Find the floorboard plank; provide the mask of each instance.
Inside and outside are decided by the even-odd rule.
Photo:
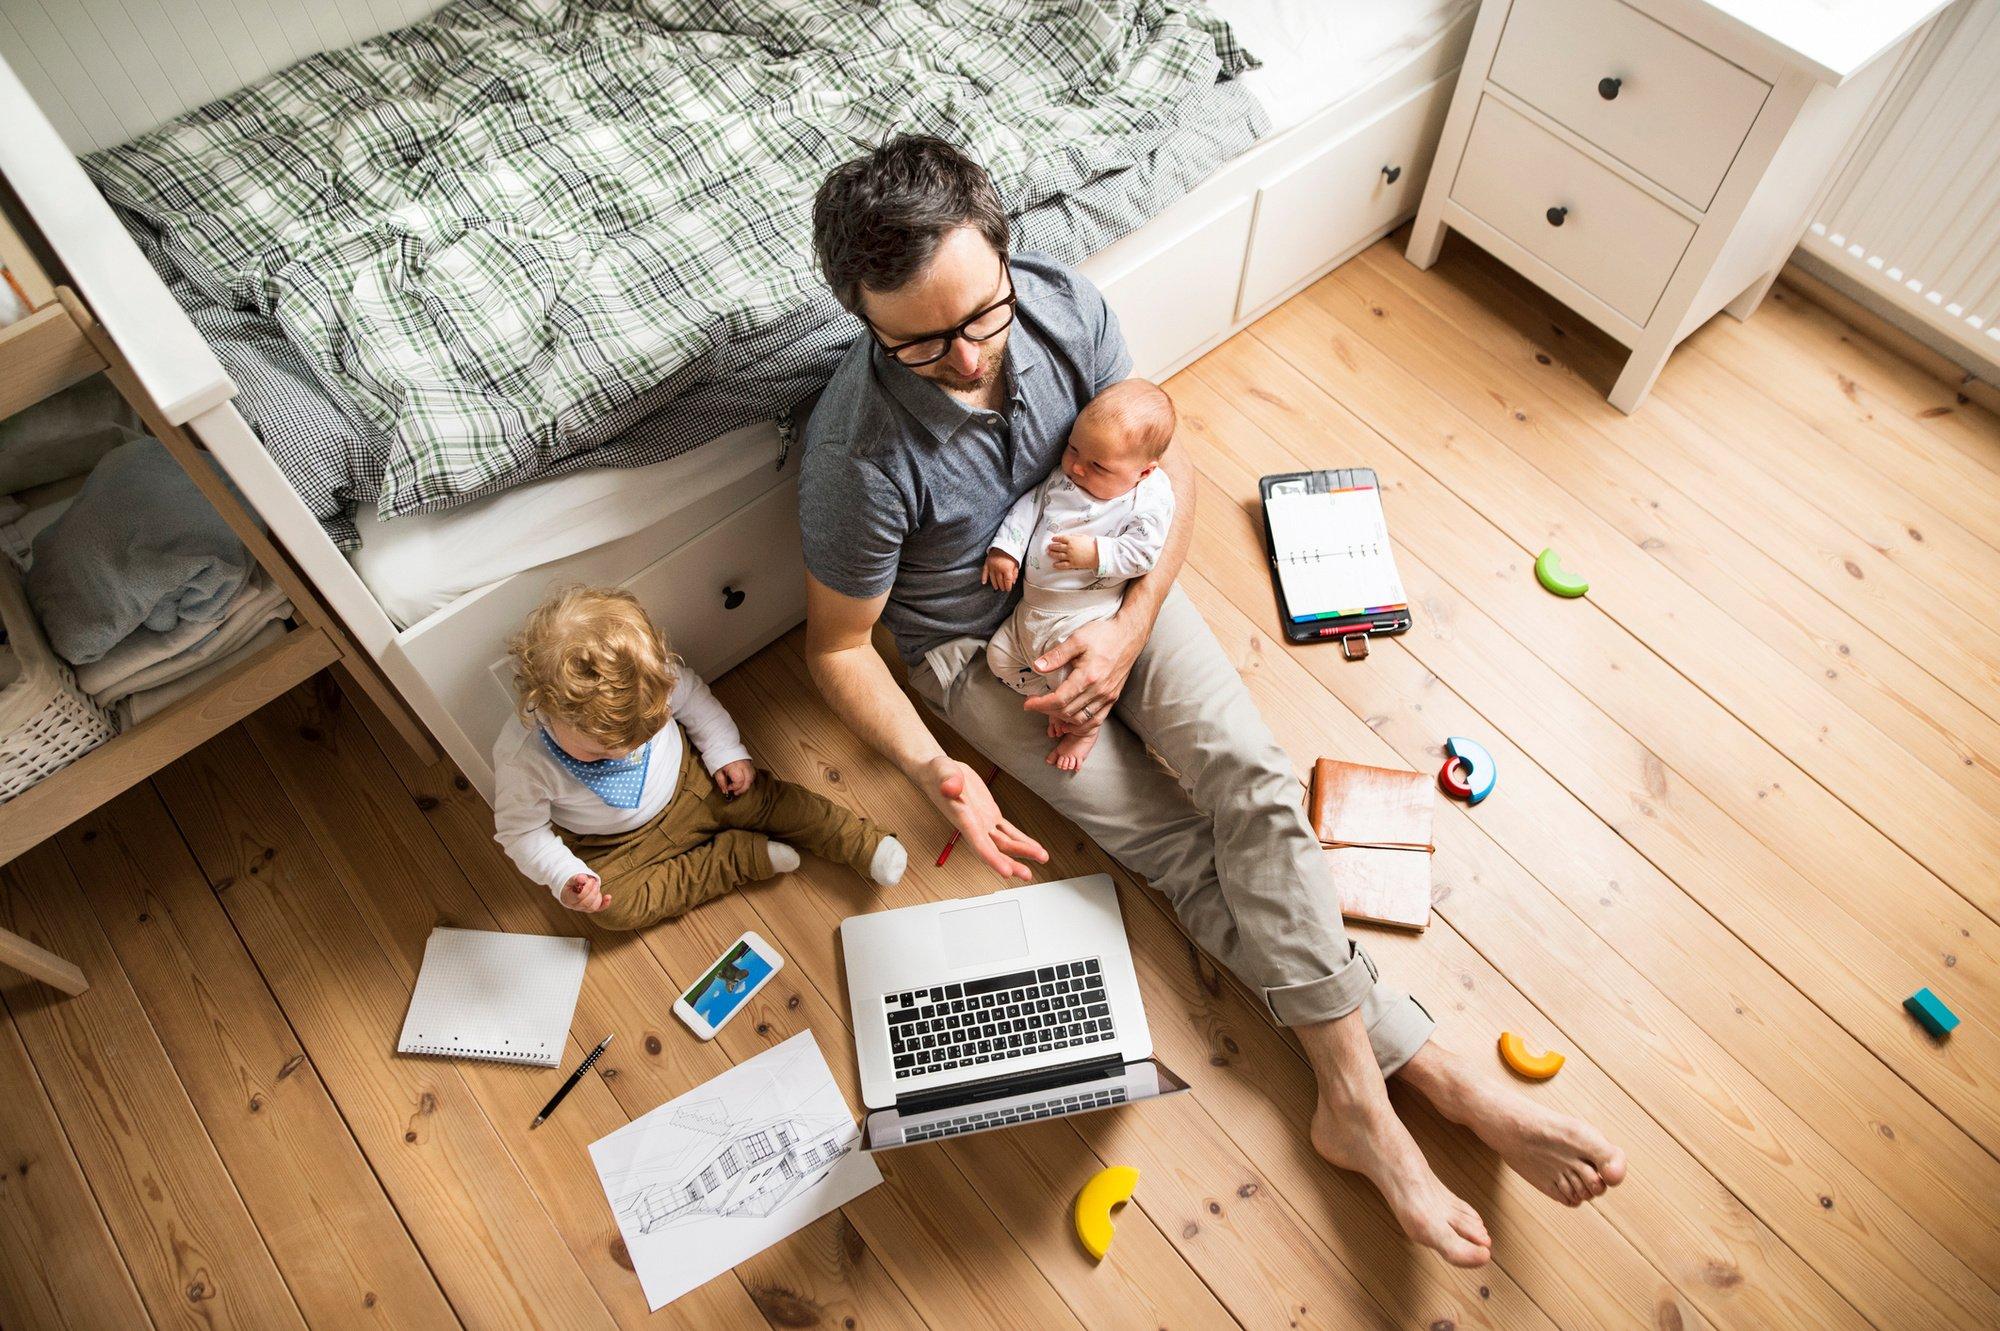
[[[456,1319],[252,961],[150,785],[141,785],[65,830],[58,842],[77,879],[87,884],[95,915],[308,1323],[321,1326],[437,1327]]]
[[[457,1313],[470,1325],[547,1325],[582,1328],[611,1325],[609,1312],[469,1086],[465,1064],[393,1054],[410,989],[391,965],[247,734],[239,727],[224,733],[154,778],[168,809],[401,1216]]]
[[[1453,404],[1472,415],[1471,400],[1496,408],[1474,418],[1619,529],[1630,540],[1725,610],[1738,625],[1783,653],[1795,666],[1826,679],[1826,688],[1985,808],[2000,809],[2000,725],[1942,683],[1900,648],[1799,579],[1754,544],[1681,495],[1668,478],[1619,448],[1602,446],[1592,422],[1601,395],[1561,360],[1564,345],[1532,306],[1476,298],[1459,264],[1433,281],[1392,254],[1369,253],[1356,260],[1415,303],[1398,303],[1396,323],[1415,323],[1429,346],[1448,345],[1487,381],[1478,400],[1457,392]]]
[[[321,857],[369,927],[403,995],[413,988],[431,930],[438,925],[494,930],[497,923],[438,842],[391,772],[365,723],[330,690],[299,689],[277,700],[243,725]],[[531,1119],[591,1045],[573,1031],[558,1067],[537,1068],[464,1060],[454,1064],[474,1100],[469,1109],[483,1114],[605,1305],[622,1324],[646,1319],[647,1307],[586,1148],[631,1118],[602,1078],[586,1078],[541,1128],[530,1131]],[[670,1323],[692,1327],[751,1324],[762,1319],[738,1278],[726,1274],[675,1301],[663,1314]],[[400,1018],[378,1028],[385,1046],[400,1027]]]
[[[110,947],[92,919],[80,885],[53,844],[45,843],[0,869],[0,921],[15,932],[73,961],[91,977],[91,988],[74,998],[11,975],[0,989],[40,1079],[86,1174],[150,1315],[159,1326],[274,1328],[304,1326],[298,1309]]]
[[[1986,1009],[2000,997],[2000,939],[1990,921],[1888,842],[1607,618],[1545,594],[1532,580],[1529,555],[1301,373],[1265,362],[1243,370],[1262,376],[1257,390],[1233,398],[1249,420],[1302,443],[1299,456],[1321,456],[1334,439],[1346,460],[1374,461],[1384,481],[1401,560],[1434,567],[1476,609],[1463,618],[1478,644],[1464,648],[1451,638],[1450,604],[1424,608],[1429,631],[1410,646],[1421,653],[1459,652],[1452,687],[1573,789],[1589,785],[1585,773],[1604,769],[1615,783],[1585,801],[1692,893],[1714,881],[1717,866],[1735,866],[1701,902],[1768,959],[1804,944],[1801,966],[1774,965],[1810,993],[1816,968],[1850,965],[1891,976],[1881,987],[1855,986],[1850,996],[1875,999],[1880,1038],[1897,1046],[1927,1080],[1924,1093],[1991,1151],[2000,1141],[2000,1105],[1987,1087],[1994,1062],[1989,1033],[1957,1046],[1930,1043],[1892,1003],[1949,970],[1952,994],[1969,1007]],[[1225,348],[1204,361],[1196,374],[1205,383],[1234,356]]]
[[[1595,1027],[1590,1043],[1598,1058],[1615,1063],[1616,1078],[1758,1214],[1864,1311],[1921,1300],[1940,1318],[1974,1326],[1990,1314],[2000,1317],[2000,1297],[1792,1114],[1778,1099],[1734,1066],[1731,1058],[1665,1003],[1633,1006],[1632,995],[1649,993],[1651,986],[1566,913],[1541,910],[1548,897],[1529,881],[1519,881],[1505,908],[1485,912],[1467,932],[1548,1010],[1565,1012],[1575,1038]],[[1211,395],[1192,410],[1239,449],[1260,449],[1275,465],[1254,465],[1251,472],[1334,463],[1316,454],[1327,446],[1297,427],[1283,435],[1290,448],[1258,445],[1249,423]],[[1479,872],[1489,889],[1511,876],[1525,880],[1514,860],[1488,855]],[[1552,936],[1563,939],[1561,966],[1536,966]],[[1774,1133],[1789,1144],[1783,1158],[1774,1160],[1765,1143]],[[1231,517],[1226,503],[1205,506],[1204,522]],[[1286,704],[1283,693],[1262,697],[1267,716]],[[1409,530],[1411,520],[1391,514],[1392,530]],[[1421,566],[1399,560],[1407,584]],[[1456,820],[1447,817],[1437,833],[1441,845]],[[1822,1200],[1847,1198],[1848,1216]],[[1871,1267],[1869,1278],[1857,1278],[1855,1262]],[[1483,905],[1489,894],[1481,891],[1468,905]],[[1532,914],[1536,927],[1523,926],[1523,911]],[[1455,541],[1467,538],[1462,528],[1450,532]]]
[[[1699,905],[1414,657],[1408,643],[1432,633],[1432,612],[1463,616],[1433,597],[1411,639],[1382,643],[1359,670],[1317,646],[1286,650],[1316,681],[1395,749],[1401,762],[1423,771],[1439,763],[1443,734],[1479,734],[1505,775],[1506,799],[1483,802],[1477,819],[1482,830],[1633,966],[1842,1153],[1862,1166],[1908,1211],[1927,1215],[1947,1243],[1990,1273],[2000,1271],[2000,1234],[1992,1226],[1989,1198],[2000,1193],[2000,1164]],[[1209,586],[1200,603],[1213,622],[1223,623],[1218,587],[1239,588],[1264,575],[1256,516],[1236,502],[1233,523],[1202,521],[1197,532],[1191,586]],[[1203,504],[1227,510],[1256,478],[1211,441],[1204,415],[1184,414],[1184,441],[1202,450],[1201,466],[1218,487]],[[1270,621],[1276,606],[1237,627]]]
[[[1913,659],[1991,718],[2000,719],[2000,638],[1990,626],[1971,622],[1917,578],[1781,485],[1763,484],[1721,450],[1715,453],[1706,429],[1686,416],[1671,396],[1656,404],[1659,409],[1610,420],[1603,437],[1671,481],[1676,488],[1861,622],[1894,627],[1896,640]],[[1463,284],[1495,309],[1529,311],[1562,347],[1550,353],[1557,362],[1567,361],[1587,380],[1598,376],[1610,353],[1597,335],[1572,314],[1518,295],[1510,283],[1475,256],[1452,253],[1439,267],[1448,281]]]
[[[0,1014],[0,1146],[0,1325],[22,1328],[67,1328],[72,1331],[153,1325],[11,1018]]]
[[[1599,613],[1563,616],[1565,625],[1617,646],[1632,639],[1652,646],[1664,664],[1706,694],[1779,755],[1795,789],[1816,783],[1989,914],[2000,913],[2000,889],[1986,867],[2000,859],[2000,822],[1825,690],[1822,675],[1794,668],[1525,461],[1426,387],[1457,372],[1449,356],[1431,368],[1400,364],[1363,334],[1386,336],[1388,294],[1359,290],[1364,278],[1342,270],[1257,326],[1257,340],[1277,350],[1392,442],[1407,441],[1402,448],[1462,504],[1502,531],[1527,560],[1551,542],[1565,547],[1574,567],[1593,570],[1594,593],[1584,604]],[[1545,633],[1561,609],[1527,578],[1507,590],[1528,604],[1518,614],[1524,631]],[[1346,347],[1356,370],[1323,352],[1334,340]],[[1451,435],[1450,447],[1425,447],[1439,429]],[[1215,354],[1243,357],[1239,346]]]

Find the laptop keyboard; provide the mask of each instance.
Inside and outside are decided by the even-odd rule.
[[[885,995],[894,1075],[899,1080],[1108,1040],[1115,1036],[1098,959],[1094,958]]]
[[[975,1112],[905,1127],[904,1143],[910,1144],[945,1136],[1081,1112],[1126,1103],[1126,1094],[1122,1085],[1084,1093],[1078,1093],[1009,1108]]]

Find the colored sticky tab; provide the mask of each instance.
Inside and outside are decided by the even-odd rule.
[[[1925,1028],[1934,1037],[1944,1037],[1960,1023],[1960,1018],[1947,1007],[1929,988],[1921,988],[1905,1000],[1903,1005]]]

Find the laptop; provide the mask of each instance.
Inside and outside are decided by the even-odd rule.
[[[1154,1099],[1185,1091],[1187,1084],[1155,1060],[1113,881],[1102,874],[850,917],[840,925],[866,1117],[862,1149],[877,1151]]]

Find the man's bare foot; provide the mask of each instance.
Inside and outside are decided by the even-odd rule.
[[[1093,728],[1086,731],[1073,731],[1065,734],[1047,756],[1047,762],[1067,772],[1077,772],[1097,741],[1098,730]]]
[[[1570,1206],[1579,1206],[1600,1196],[1626,1177],[1626,1156],[1595,1127],[1581,1119],[1555,1111],[1490,1078],[1473,1075],[1458,1057],[1432,1043],[1427,1045],[1396,1075],[1407,1085],[1423,1094],[1444,1116],[1469,1128],[1513,1169],[1545,1194]]]
[[[1438,1250],[1452,1265],[1477,1268],[1491,1259],[1491,1238],[1476,1210],[1445,1188],[1384,1096],[1378,1105],[1346,1105],[1336,1108],[1322,1098],[1316,1109],[1309,1134],[1314,1150],[1333,1165],[1365,1175],[1381,1193],[1406,1235],[1413,1241]]]

